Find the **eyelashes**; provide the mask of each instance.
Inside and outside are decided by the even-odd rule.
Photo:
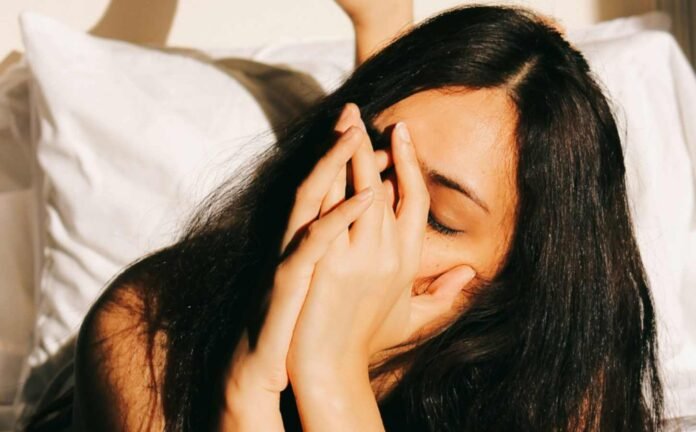
[[[430,227],[436,231],[444,235],[449,236],[453,236],[458,234],[463,231],[456,230],[448,227],[444,225],[435,219],[432,212],[428,211],[428,218],[427,222]]]

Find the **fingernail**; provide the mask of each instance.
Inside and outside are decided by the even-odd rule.
[[[360,201],[365,201],[371,197],[373,190],[372,192],[372,187],[368,187],[360,191],[356,196],[357,200]]]
[[[403,142],[410,143],[410,135],[406,126],[404,122],[398,122],[396,126],[397,130],[397,133],[399,137]]]

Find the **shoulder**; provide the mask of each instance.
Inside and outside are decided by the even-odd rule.
[[[77,342],[75,361],[75,420],[85,430],[106,430],[110,431],[131,430],[162,430],[164,425],[160,397],[161,382],[166,350],[166,336],[153,324],[153,299],[147,294],[152,278],[145,277],[147,265],[136,263],[112,282],[92,307],[81,326]]]

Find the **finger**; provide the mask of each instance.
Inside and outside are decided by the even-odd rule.
[[[393,166],[393,162],[392,157],[390,151],[379,149],[381,150],[375,150],[375,158],[377,166],[378,171],[382,174],[384,174],[384,171]],[[349,194],[352,190],[352,168],[348,164],[347,175],[347,180],[346,185]]]
[[[345,199],[345,195],[347,171],[345,164],[334,181],[330,190],[322,202],[320,210],[320,217]],[[334,129],[337,132],[342,133],[346,131],[352,126],[360,127],[359,116],[359,108],[353,103],[347,103],[344,107]]]
[[[414,335],[420,332],[433,330],[433,327],[448,321],[451,316],[459,312],[457,302],[463,297],[462,295],[473,280],[476,274],[473,268],[467,265],[460,265],[440,275],[427,289],[423,294],[411,297],[412,314],[408,327],[408,335]]]
[[[331,188],[336,177],[361,144],[360,135],[360,129],[356,127],[351,127],[340,137],[336,144],[322,157],[309,175],[297,189],[295,200],[281,246],[281,255],[300,228],[305,226],[317,217],[323,200]]]
[[[311,277],[313,267],[325,254],[331,243],[343,230],[347,230],[350,224],[355,222],[369,209],[374,198],[374,191],[369,187],[340,204],[322,218],[315,220],[308,226],[298,248],[287,259],[284,263],[289,267],[306,270],[305,274],[294,273],[294,277],[304,278]]]
[[[385,191],[385,200],[386,202],[395,213],[396,211],[396,205],[397,203],[396,198],[398,195],[398,189],[397,180],[394,172],[392,170],[389,175],[385,177],[382,183]]]
[[[382,172],[388,168],[392,165],[392,157],[390,153],[386,150],[381,149],[379,150],[375,150],[375,159],[378,171]]]
[[[401,234],[402,248],[406,251],[420,251],[427,221],[430,198],[418,161],[414,146],[404,122],[399,122],[394,129],[392,137],[392,151],[397,181],[398,201],[396,212],[397,223]]]
[[[348,103],[344,105],[344,106],[337,120],[334,130],[339,133],[344,133],[350,126],[357,125],[357,121],[359,117],[359,110],[357,106],[353,103]]]
[[[311,223],[298,248],[277,267],[268,313],[259,334],[258,346],[264,346],[263,355],[271,359],[285,358],[288,351],[294,327],[307,294],[315,265],[325,254],[334,239],[349,227],[368,207],[371,202],[372,191],[367,189],[345,201],[324,217]]]
[[[343,183],[343,189],[338,183],[333,185],[330,193],[333,197],[329,201],[323,202],[320,214],[326,213],[326,211],[345,199],[346,191],[347,186],[349,190],[348,193],[352,195],[353,187],[351,180],[352,176],[349,165],[344,173],[343,169],[339,175],[339,183]],[[360,120],[360,110],[356,104],[349,102],[343,106],[343,110],[333,130],[340,134],[346,132],[352,125],[362,129],[366,126]]]
[[[320,217],[322,217],[337,205],[345,199],[346,175],[346,166],[344,165],[337,175],[329,191],[322,201],[320,212]]]
[[[379,171],[377,169],[373,148],[368,134],[362,129],[359,134],[361,143],[353,156],[351,160],[351,164],[353,176],[353,185],[356,190],[361,190],[365,188],[371,187],[374,194],[373,203],[355,223],[351,231],[352,235],[351,238],[367,240],[377,238],[381,238],[381,230],[384,218],[385,200],[385,196]]]
[[[401,242],[399,238],[399,232],[397,228],[397,223],[394,211],[386,197],[383,206],[383,219],[381,229],[382,238],[381,239],[383,247],[387,250],[391,251],[398,256],[403,255],[403,252],[400,250]],[[413,274],[418,266],[414,265],[408,268],[413,268]],[[416,260],[404,261],[408,265]],[[404,276],[410,276],[410,273],[404,273]]]
[[[296,212],[298,199],[297,198],[281,245],[280,256],[284,253],[289,243],[293,241],[299,229],[315,219],[317,215],[313,210],[313,206],[303,210],[298,209]],[[345,134],[351,125],[357,125],[359,117],[359,110],[356,105],[352,103],[347,103],[343,108],[337,120],[334,130],[337,134],[337,142],[334,148],[338,145],[338,142]],[[333,149],[324,156],[326,157]],[[317,192],[318,196],[322,192]],[[308,182],[306,180],[303,184]],[[319,211],[321,210],[321,205]]]
[[[320,211],[320,218],[324,216],[345,200],[346,178],[346,165],[344,165],[334,182],[329,192],[326,196],[322,203]],[[329,250],[345,250],[349,245],[349,237],[348,230],[344,230],[334,241]]]
[[[393,175],[382,182],[383,189],[385,193],[385,197],[383,217],[382,228],[382,243],[385,248],[393,250],[395,254],[399,254],[400,243],[399,234],[397,227],[395,211],[393,204],[395,198],[394,191],[394,186],[392,182],[396,181]]]

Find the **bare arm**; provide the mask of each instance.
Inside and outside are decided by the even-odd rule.
[[[385,46],[403,31],[407,30],[413,24],[413,0],[335,0],[346,13],[353,24],[355,35],[355,66],[357,67],[373,54]]]
[[[85,319],[81,329],[76,352],[76,388],[74,420],[78,431],[161,431],[165,427],[161,395],[166,352],[165,336],[159,333],[154,338],[151,355],[148,350],[147,328],[144,304],[137,287],[124,285],[109,288]],[[220,431],[283,431],[283,426],[279,408],[279,398],[271,398],[261,392],[243,386],[230,391],[235,397],[227,401],[221,415]]]

